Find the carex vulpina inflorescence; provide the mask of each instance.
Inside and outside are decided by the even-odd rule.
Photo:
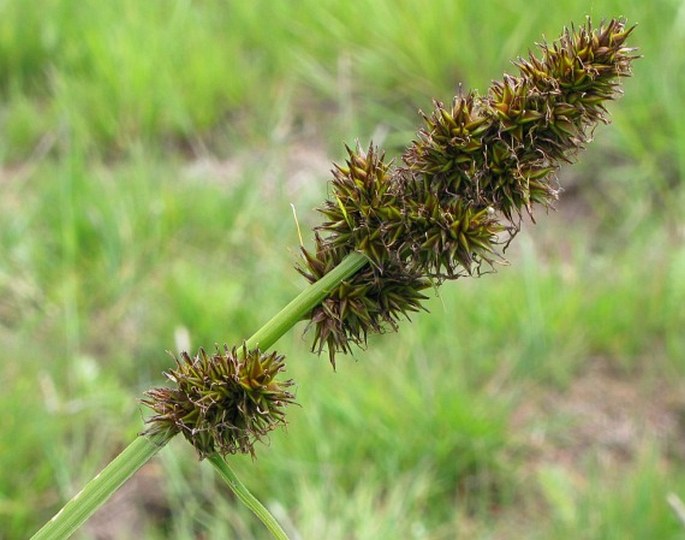
[[[325,221],[315,229],[315,248],[304,251],[298,270],[311,284],[320,280],[354,253],[363,254],[369,263],[328,292],[326,297],[307,314],[314,332],[313,349],[320,353],[327,348],[332,365],[338,352],[349,353],[353,345],[365,345],[368,334],[397,329],[399,320],[423,308],[427,290],[449,280],[482,274],[503,258],[504,249],[519,230],[522,215],[532,216],[534,205],[549,207],[558,197],[556,174],[561,164],[571,161],[591,138],[595,125],[607,121],[605,104],[620,94],[619,80],[630,75],[635,50],[624,45],[632,30],[623,20],[612,20],[594,27],[589,20],[583,27],[567,29],[556,42],[540,44],[540,55],[514,61],[519,75],[507,75],[492,84],[485,95],[460,90],[449,105],[435,100],[433,112],[422,115],[425,124],[394,166],[376,146],[347,148],[347,160],[334,168],[330,197],[319,210]],[[210,454],[253,453],[253,444],[285,421],[283,407],[292,402],[291,381],[276,382],[276,375],[284,369],[283,357],[276,353],[269,354],[243,346],[208,354],[203,350],[193,357],[185,353],[167,376],[177,387],[151,389],[143,401],[157,413],[149,419],[147,433],[183,434],[204,458]]]
[[[605,104],[620,94],[620,78],[629,76],[635,49],[624,46],[633,28],[617,18],[594,28],[590,20],[582,27],[566,29],[557,42],[539,44],[540,54],[513,62],[519,72],[492,83],[486,95],[461,90],[449,106],[436,100],[431,114],[423,114],[424,126],[401,157],[402,164],[394,167],[373,144],[366,150],[348,148],[347,162],[334,168],[330,199],[319,209],[325,220],[317,229],[314,251],[304,251],[304,261],[298,270],[313,282],[351,252],[361,252],[369,258],[370,266],[343,284],[310,314],[314,333],[314,351],[327,348],[333,365],[336,352],[350,352],[350,344],[365,345],[368,333],[395,329],[399,319],[421,308],[425,289],[442,281],[481,273],[502,258],[502,252],[518,231],[523,212],[532,217],[533,205],[551,206],[558,196],[556,172],[590,141],[595,125],[607,120]]]

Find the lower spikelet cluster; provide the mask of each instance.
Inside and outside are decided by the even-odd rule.
[[[265,437],[274,428],[285,423],[284,407],[294,401],[294,395],[285,390],[292,385],[292,381],[278,382],[274,379],[284,368],[284,357],[276,353],[266,354],[257,349],[248,351],[244,345],[241,349],[224,347],[210,356],[202,349],[193,357],[184,352],[176,361],[177,367],[164,374],[170,381],[176,384],[176,388],[155,388],[146,392],[143,402],[157,414],[148,419],[146,434],[162,433],[171,436],[180,432],[196,449],[201,459],[215,453],[223,455],[241,453],[248,453],[254,456],[254,444]]]
[[[619,80],[630,75],[635,50],[624,45],[632,30],[623,20],[611,20],[594,28],[589,19],[583,27],[566,29],[557,42],[540,44],[540,55],[517,60],[518,76],[505,75],[501,81],[494,81],[485,96],[460,91],[449,106],[437,101],[432,114],[423,114],[424,126],[402,156],[403,166],[393,167],[376,147],[349,149],[346,163],[334,168],[330,199],[319,209],[326,219],[317,229],[315,251],[304,250],[303,264],[297,269],[310,281],[317,281],[352,251],[364,253],[372,264],[344,283],[311,313],[315,350],[320,352],[327,346],[333,366],[336,352],[350,352],[350,343],[365,345],[367,334],[395,328],[400,317],[421,309],[422,291],[445,280],[480,274],[484,266],[489,269],[518,231],[523,212],[531,216],[534,204],[549,207],[557,198],[556,172],[590,141],[595,125],[608,122],[604,105],[620,93]]]
[[[421,293],[432,285],[430,280],[389,260],[383,264],[382,276],[377,266],[368,265],[331,292],[311,313],[311,322],[314,326],[315,351],[320,354],[327,347],[331,364],[335,366],[335,352],[351,353],[350,343],[365,343],[368,333],[382,333],[388,328],[395,330],[401,316],[424,309],[420,303],[429,297]],[[315,236],[316,248],[314,252],[303,251],[305,265],[296,269],[311,283],[316,282],[340,263],[348,252],[343,246],[339,247],[328,245],[317,232]]]

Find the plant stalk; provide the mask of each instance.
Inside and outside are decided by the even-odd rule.
[[[99,473],[48,522],[32,536],[31,540],[55,540],[68,538],[100,507],[104,504],[115,491],[162,448],[172,438],[165,434],[149,435],[140,435]],[[352,276],[367,264],[368,260],[364,255],[354,252],[346,256],[340,264],[322,278],[305,289],[246,341],[246,348],[250,350],[258,347],[263,351],[269,348],[291,328],[320,303],[344,280]],[[269,514],[261,505],[259,514],[254,504],[250,504],[242,497],[247,495],[236,492],[236,485],[240,485],[250,497],[254,498],[238,480],[219,455],[209,457],[210,461],[215,467],[240,499],[259,517],[277,538],[287,538],[279,527],[281,536],[277,535],[263,518],[263,513]],[[268,521],[276,521],[269,515]]]
[[[367,264],[368,260],[365,256],[357,252],[352,252],[343,259],[340,264],[316,282],[306,288],[276,315],[246,341],[246,346],[249,351],[258,347],[263,351],[267,350],[291,328],[318,305],[344,280],[352,276]]]
[[[31,540],[52,540],[68,538],[127,480],[144,464],[158,452],[170,439],[161,435],[153,437],[139,436],[113,460],[78,493],[48,522],[33,536]]]
[[[235,473],[225,460],[219,454],[214,454],[208,458],[212,464],[237,497],[254,513],[277,540],[289,540],[287,535],[269,511],[262,505],[239,479]]]

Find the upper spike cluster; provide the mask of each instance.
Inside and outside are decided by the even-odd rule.
[[[387,325],[394,329],[399,318],[421,308],[423,292],[431,283],[480,273],[483,263],[491,265],[518,231],[522,211],[532,216],[533,204],[550,205],[557,199],[556,172],[562,163],[569,162],[591,137],[598,122],[607,122],[605,103],[618,96],[620,79],[629,76],[635,50],[624,45],[632,30],[624,21],[615,19],[594,28],[589,20],[583,27],[566,29],[557,42],[540,45],[541,55],[515,61],[519,76],[505,75],[501,81],[494,81],[485,96],[459,90],[450,107],[436,101],[433,113],[423,116],[424,126],[402,156],[403,166],[393,168],[373,145],[366,151],[349,149],[346,164],[333,170],[332,196],[319,211],[327,218],[317,229],[315,253],[304,251],[304,263],[300,270],[311,282],[321,277],[353,250],[368,256],[371,266],[343,284],[311,314],[315,329],[314,349],[320,351],[327,346],[333,364],[336,352],[350,352],[350,343],[365,344],[367,333],[383,331]]]

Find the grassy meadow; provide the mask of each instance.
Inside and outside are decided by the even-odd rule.
[[[626,96],[610,106],[613,125],[596,130],[594,143],[560,175],[565,188],[556,212],[538,213],[536,225],[528,223],[507,253],[511,264],[490,275],[445,284],[430,302],[430,313],[418,313],[395,334],[370,337],[369,348],[339,359],[337,373],[311,351],[304,323],[279,342],[301,406],[290,408],[287,427],[257,449],[257,459],[232,458],[237,473],[282,523],[293,539],[673,539],[685,536],[685,525],[676,508],[685,498],[685,5],[677,0],[511,1],[328,0],[0,1],[0,463],[0,540],[27,539],[142,429],[141,393],[163,382],[162,371],[174,365],[166,351],[240,343],[306,285],[293,267],[299,257],[298,225],[308,246],[332,163],[344,157],[344,143],[380,143],[390,156],[399,155],[420,125],[417,109],[430,110],[432,98],[450,100],[459,83],[482,92],[543,36],[554,40],[567,24],[620,16],[639,24],[631,40],[644,56],[624,84]],[[75,537],[82,539],[265,539],[268,533],[179,437],[143,468]]]

